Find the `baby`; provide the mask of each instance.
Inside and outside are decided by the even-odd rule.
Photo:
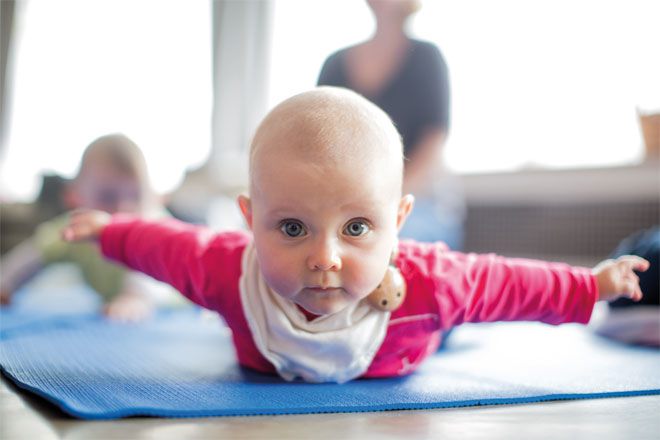
[[[155,286],[156,282],[140,273],[128,271],[117,264],[104,260],[95,246],[89,243],[66,243],[61,240],[61,230],[68,222],[68,214],[40,225],[32,237],[12,250],[2,261],[2,279],[0,283],[0,299],[4,305],[9,303],[14,292],[49,264],[59,262],[71,262],[77,265],[87,283],[105,299],[105,312],[110,318],[129,321],[145,319],[152,311],[154,298],[150,293],[157,289],[162,291],[162,287]],[[95,139],[85,150],[77,175],[67,187],[63,196],[70,208],[86,208],[102,210],[110,213],[129,212],[146,216],[163,216],[164,210],[150,186],[144,157],[136,144],[124,135],[112,134]]]
[[[171,220],[151,222],[132,216],[110,215],[96,211],[76,213],[63,233],[67,240],[98,239],[104,255],[171,284],[197,304],[220,313],[231,330],[239,364],[264,372],[276,372],[288,381],[298,378],[314,382],[345,382],[358,377],[382,377],[408,374],[439,347],[443,332],[464,322],[531,320],[549,323],[588,322],[596,301],[626,296],[638,301],[642,294],[632,269],[645,270],[648,263],[641,258],[628,256],[602,263],[592,270],[555,263],[453,252],[441,243],[398,242],[397,234],[413,207],[413,197],[401,194],[403,163],[401,139],[392,123],[382,111],[357,94],[339,88],[319,88],[290,98],[272,110],[258,128],[251,145],[249,197],[240,196],[238,203],[251,232],[217,232]]]

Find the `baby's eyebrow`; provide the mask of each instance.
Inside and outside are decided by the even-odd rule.
[[[374,207],[365,206],[365,203],[350,203],[341,206],[337,209],[347,213],[350,213],[352,217],[364,217],[369,218],[377,215],[379,211],[378,208]]]
[[[301,216],[301,213],[297,210],[290,208],[278,208],[274,209],[265,211],[265,215],[269,217],[286,218],[296,218]]]

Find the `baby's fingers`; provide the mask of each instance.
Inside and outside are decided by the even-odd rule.
[[[641,257],[633,255],[625,255],[617,258],[617,262],[623,263],[626,267],[632,270],[643,272],[647,270],[650,266],[650,262],[647,260]]]
[[[9,291],[2,290],[1,292],[0,290],[0,305],[9,305],[11,302],[11,295],[9,292]]]
[[[93,234],[92,229],[89,224],[82,222],[75,222],[77,223],[72,223],[65,227],[62,232],[62,236],[65,241],[80,241],[92,238]]]
[[[71,213],[69,220],[69,224],[62,230],[62,236],[65,241],[76,241],[97,239],[101,231],[110,221],[111,215],[101,211],[87,210],[79,210]]]
[[[639,285],[637,284],[634,289],[633,294],[629,297],[634,301],[639,301],[643,298],[643,294]]]
[[[638,301],[642,299],[643,295],[639,283],[639,278],[633,274],[633,276],[627,278],[622,282],[621,289],[624,296],[629,298],[634,301]]]

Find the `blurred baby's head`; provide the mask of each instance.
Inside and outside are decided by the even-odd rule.
[[[292,97],[274,108],[259,126],[252,142],[250,158],[250,197],[239,197],[240,207],[253,233],[257,256],[263,274],[270,287],[278,294],[295,302],[312,313],[323,314],[333,313],[368,295],[382,279],[395,246],[397,233],[412,207],[412,196],[402,197],[403,156],[400,136],[387,115],[375,105],[353,92],[340,88],[322,87]]]
[[[149,182],[146,161],[139,147],[130,139],[126,136],[121,134],[110,134],[94,140],[85,150],[76,176],[72,183],[68,196],[72,207],[99,209],[110,213],[123,212],[144,212],[154,201],[155,197]]]

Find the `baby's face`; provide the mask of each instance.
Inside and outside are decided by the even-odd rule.
[[[75,182],[75,189],[80,207],[101,210],[111,213],[124,212],[137,212],[141,209],[143,201],[143,191],[137,178],[123,174],[106,165],[90,163]]]
[[[398,230],[411,208],[412,197],[401,198],[400,186],[392,185],[392,173],[401,172],[392,168],[391,161],[375,159],[369,163],[347,158],[340,167],[320,160],[312,161],[302,159],[291,149],[281,148],[274,154],[265,153],[254,162],[252,199],[240,199],[241,207],[253,232],[258,261],[267,284],[278,294],[294,302],[313,314],[324,315],[337,312],[367,296],[381,282],[396,244]]]

